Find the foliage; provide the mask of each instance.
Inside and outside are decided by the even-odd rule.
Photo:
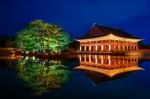
[[[24,81],[25,86],[31,90],[35,94],[41,94],[45,92],[49,91],[53,89],[57,89],[61,87],[63,84],[69,80],[69,76],[70,72],[68,71],[66,66],[62,65],[60,61],[42,61],[36,62],[36,60],[33,61],[30,57],[29,60],[19,60],[17,65],[17,69],[19,77],[20,78]],[[47,63],[46,64],[42,64],[45,63]],[[47,66],[45,65],[47,64]]]
[[[69,34],[61,30],[63,29],[58,25],[55,25],[47,23],[45,23],[41,20],[36,20],[27,25],[27,27],[19,32],[16,38],[16,47],[22,50],[33,52],[46,52],[59,53],[67,47],[70,42],[70,38]]]

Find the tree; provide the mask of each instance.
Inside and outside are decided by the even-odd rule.
[[[18,60],[16,65],[15,67],[17,71],[18,77],[23,80],[25,87],[29,89],[32,93],[37,94],[41,94],[46,92],[51,91],[54,89],[58,89],[66,82],[70,79],[70,72],[66,66],[61,63],[61,61],[53,61],[55,60],[45,61],[43,59],[43,63],[42,61],[33,60],[33,58],[31,57],[27,60]],[[42,64],[45,63],[47,64]]]
[[[40,40],[38,36],[39,36],[39,32],[42,27],[42,24],[44,24],[41,20],[38,20],[34,21],[29,24],[24,28],[26,29],[24,29],[19,32],[18,33],[17,37],[16,38],[16,47],[22,50],[33,52],[38,51],[40,48],[41,50],[42,45],[41,47],[40,43],[38,43]]]
[[[41,51],[45,53],[45,52],[58,53],[59,53],[67,47],[70,42],[70,38],[69,34],[63,31],[61,27],[62,26],[46,23],[45,23],[41,20],[36,20],[28,24],[25,28],[26,29],[21,30],[18,34],[16,38],[16,44],[17,48],[21,49],[22,50],[33,52],[37,52]]]

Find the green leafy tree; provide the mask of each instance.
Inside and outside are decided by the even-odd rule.
[[[70,37],[68,33],[64,32],[60,26],[59,25],[55,25],[47,23],[45,23],[41,20],[36,20],[28,24],[26,28],[19,32],[16,38],[16,47],[22,50],[33,52],[37,52],[40,51],[44,52],[59,53],[67,47],[70,42]]]
[[[38,37],[40,33],[41,27],[42,29],[42,24],[44,24],[41,20],[37,20],[35,21],[34,21],[27,25],[27,27],[19,32],[18,33],[17,37],[16,38],[16,47],[22,50],[33,52],[38,51],[40,49],[42,49],[42,47],[40,43],[37,42],[40,42],[40,38]]]

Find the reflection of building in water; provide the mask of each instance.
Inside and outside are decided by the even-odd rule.
[[[120,29],[116,29],[108,27],[106,27],[95,24],[87,34],[83,37],[79,39],[76,40],[80,42],[80,52],[94,52],[98,53],[109,52],[122,52],[137,51],[138,49],[138,42],[142,40],[143,39],[140,39],[131,35],[132,34],[127,33],[124,31]]]
[[[1,55],[0,56],[0,60],[16,60],[21,59],[21,56],[19,55],[12,54],[8,55],[3,55],[5,56]]]
[[[117,56],[101,55],[80,55],[79,58],[80,62],[80,66],[76,67],[75,69],[91,71],[99,73],[101,73],[110,77],[116,76],[116,75],[128,72],[140,70],[144,70],[138,66],[138,56]]]

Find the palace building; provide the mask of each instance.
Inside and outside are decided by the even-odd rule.
[[[134,71],[139,71],[144,69],[138,66],[139,64],[138,56],[120,56],[104,55],[89,55],[85,54],[83,55],[79,55],[80,66],[74,67],[76,68],[74,69],[87,71],[94,72],[106,75],[109,77],[113,77],[120,74],[128,73]]]
[[[116,29],[108,27],[103,26],[96,24],[94,24],[92,28],[91,27],[90,31],[85,34],[86,35],[78,39],[76,39],[80,44],[80,51],[78,52],[84,52],[103,53],[108,52],[106,53],[115,52],[126,52],[137,51],[138,49],[138,42],[142,40],[142,39],[136,37],[120,29]]]

